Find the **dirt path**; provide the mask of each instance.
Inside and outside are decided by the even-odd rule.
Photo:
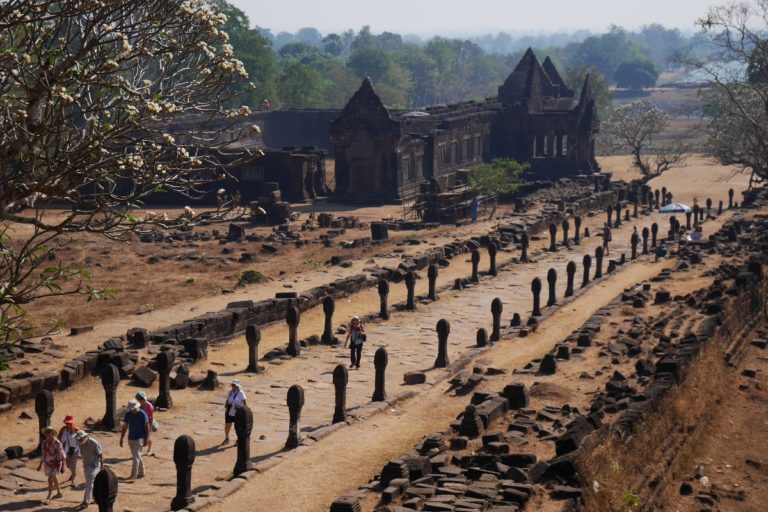
[[[216,512],[228,510],[245,510],[256,496],[261,503],[270,503],[270,511],[324,511],[336,497],[347,491],[367,482],[371,475],[376,474],[387,460],[406,452],[425,435],[436,429],[445,428],[466,406],[468,398],[447,396],[448,383],[443,383],[407,402],[363,424],[357,424],[331,435],[320,443],[293,455],[280,465],[251,479],[239,492],[209,509]],[[631,266],[602,282],[554,314],[533,335],[507,343],[502,342],[482,356],[496,367],[511,371],[544,354],[551,349],[552,341],[566,336],[600,307],[609,301],[625,288],[657,274],[660,270],[671,265],[671,260],[657,263]]]
[[[418,313],[395,313],[391,321],[369,325],[370,345],[365,352],[363,371],[351,372],[347,403],[349,408],[368,403],[372,389],[372,355],[378,345],[386,346],[391,355],[388,370],[389,392],[392,397],[405,389],[399,383],[405,371],[432,368],[436,351],[434,327],[439,318],[446,318],[453,323],[449,346],[450,358],[455,359],[473,345],[476,328],[490,325],[489,303],[492,297],[500,297],[506,306],[503,321],[506,326],[514,311],[526,318],[531,305],[529,283],[534,276],[543,277],[548,267],[554,267],[562,277],[566,263],[572,259],[580,262],[583,253],[592,253],[599,239],[591,238],[582,245],[554,253],[540,253],[538,262],[511,266],[495,278],[484,278],[479,286],[460,292],[444,292],[439,301],[419,308]],[[336,364],[346,364],[347,351],[321,346],[303,351],[301,357],[267,364],[267,373],[256,375],[241,375],[246,344],[238,338],[231,343],[212,348],[208,362],[225,380],[237,374],[243,383],[256,419],[253,438],[252,456],[258,459],[282,450],[287,428],[286,389],[297,382],[305,388],[306,402],[302,425],[311,430],[328,423],[333,409],[331,373]],[[225,479],[231,471],[234,454],[231,449],[218,446],[222,438],[221,405],[223,394],[189,389],[173,392],[175,406],[169,413],[157,413],[163,429],[155,439],[155,450],[159,455],[148,461],[148,474],[141,487],[125,484],[120,496],[129,497],[132,506],[145,510],[156,500],[171,500],[175,474],[171,453],[172,441],[183,432],[193,435],[197,442],[199,467],[205,467],[204,486]],[[652,257],[646,256],[642,261],[596,283],[587,293],[593,299],[587,304],[583,299],[565,306],[566,314],[560,313],[553,333],[548,326],[536,336],[507,345],[501,344],[483,357],[496,366],[515,368],[550,348],[549,343],[538,343],[571,330],[581,317],[609,300],[627,285],[657,272],[660,267],[672,262],[652,263]],[[407,405],[401,410],[417,416],[407,420],[408,441],[428,431],[426,425],[440,414],[451,415],[467,401],[438,398],[444,391],[442,386],[433,389],[411,388],[425,394]],[[103,415],[103,392],[98,381],[93,380],[56,395],[57,416],[71,412],[79,419]],[[119,449],[115,434],[99,433],[98,438],[105,447],[109,461],[119,476],[128,477],[129,467],[125,449]],[[30,420],[17,419],[0,432],[0,443],[10,444],[24,440],[25,445],[33,444],[36,435],[29,430]],[[369,290],[355,295],[336,308],[342,318],[351,313],[378,309],[375,291]],[[286,343],[287,335],[284,324],[276,324],[265,330],[262,350]],[[303,334],[317,334],[323,316],[318,308],[302,318]],[[631,224],[624,224],[614,240],[615,252],[626,251]],[[363,442],[388,424],[376,418],[355,428],[368,432]],[[122,384],[118,390],[118,404],[125,403],[139,389]],[[470,265],[460,259],[447,270],[467,276]],[[398,433],[387,429],[384,451],[399,445],[390,437]],[[37,492],[17,496],[30,507]],[[371,465],[383,460],[375,453],[363,456]],[[78,496],[67,492],[65,499],[77,504]],[[430,383],[442,372],[429,372]],[[560,295],[564,286],[561,280],[557,288]],[[361,469],[361,478],[372,474]],[[425,292],[426,279],[418,285]],[[154,489],[151,494],[141,493],[146,488]],[[413,410],[423,408],[423,417]],[[425,407],[429,403],[440,403],[435,407]],[[156,390],[152,389],[149,396],[156,396]],[[446,421],[432,423],[444,426]]]

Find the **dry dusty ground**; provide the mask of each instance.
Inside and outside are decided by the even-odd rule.
[[[268,504],[270,510],[323,510],[334,497],[367,481],[390,458],[405,452],[425,434],[445,427],[466,405],[468,399],[447,396],[445,382],[421,390],[417,397],[367,421],[354,424],[308,448],[292,453],[284,463],[248,482],[245,488],[214,510],[247,510],[257,503]],[[136,318],[133,308],[142,302],[113,303],[102,315],[112,317],[97,324],[95,333],[81,337],[55,340],[63,353],[75,352],[136,325],[150,328],[175,322],[205,311],[218,309],[234,299],[268,297],[287,284],[301,290],[363,269],[368,254],[351,269],[307,268],[285,257],[262,266],[268,275],[282,268],[296,273],[277,276],[268,284],[249,287],[235,294],[196,298],[170,290],[188,291],[177,284],[181,272],[185,275],[191,269],[138,267],[155,245],[139,244],[136,253],[121,250],[121,259],[103,255],[113,265],[121,265],[109,274],[136,273],[124,281],[126,287],[132,280],[142,297],[170,297],[178,303]],[[189,392],[179,395],[177,408],[167,414],[165,437],[157,439],[161,455],[149,461],[152,483],[123,485],[118,510],[161,510],[153,499],[161,499],[164,507],[168,496],[173,494],[173,468],[169,451],[175,434],[192,431],[210,457],[211,465],[196,464],[195,485],[209,484],[213,476],[221,477],[234,460],[234,453],[214,448],[221,436],[219,420],[215,415],[210,425],[188,424],[183,418],[218,409],[219,396],[196,397]],[[607,278],[559,311],[534,335],[511,344],[500,344],[482,355],[487,364],[513,370],[550,349],[553,341],[566,335],[626,287],[654,275],[671,261],[652,263],[650,257]],[[531,272],[543,276],[549,265],[563,266],[569,256],[561,252],[555,259],[545,259],[525,271],[504,278],[515,282],[487,281],[476,292],[488,294],[469,303],[458,297],[446,297],[426,310],[431,323],[411,325],[395,318],[390,324],[382,324],[382,336],[392,339],[393,348],[420,338],[410,329],[423,329],[432,345],[434,318],[447,317],[463,335],[452,349],[460,353],[468,344],[465,334],[479,327],[476,314],[466,312],[469,307],[487,308],[490,297],[503,292],[496,287],[506,285],[505,304],[528,304]],[[728,187],[740,188],[746,182],[726,168],[707,168],[702,162],[661,177],[680,200],[704,192],[715,200],[726,199]],[[103,399],[98,382],[90,382],[57,395],[57,411],[73,412],[80,418],[98,413]],[[244,342],[240,339],[211,353],[211,362],[222,365],[227,375],[237,373],[242,363]],[[275,377],[317,383],[318,366],[300,358],[274,370]],[[370,290],[350,298],[349,303],[337,305],[338,319],[357,312],[375,310],[376,296]],[[440,244],[466,234],[487,232],[490,222],[459,229],[451,228],[417,236]],[[58,510],[65,510],[80,497],[67,491],[66,503],[47,509],[34,506],[39,491],[26,495],[12,510]],[[28,421],[16,420],[0,433],[0,440],[8,444],[19,436],[29,437]],[[274,326],[265,331],[261,348],[265,350],[285,342],[284,326]],[[282,382],[269,398],[274,421],[285,423],[285,412],[278,396],[285,396]],[[271,428],[273,435],[251,455],[260,456],[279,446],[286,429]],[[441,273],[441,280],[468,274],[468,263],[458,258]],[[303,316],[300,335],[316,333],[321,315],[316,310]],[[125,453],[112,446],[108,457],[122,477],[126,472]],[[612,159],[603,163],[617,174],[626,171],[627,160]],[[627,223],[616,236],[617,245],[625,245],[631,228]],[[136,389],[121,385],[120,401],[127,399]],[[356,400],[364,400],[366,379],[362,378]],[[393,373],[390,378],[392,394],[402,373]],[[399,300],[404,291],[394,286],[392,302]],[[152,283],[161,277],[169,279],[166,288]],[[524,314],[524,306],[510,306],[505,317],[516,309]],[[59,314],[55,305],[47,305],[48,314]],[[426,248],[424,244],[402,248],[419,251]],[[416,351],[422,363],[428,357],[427,352]],[[416,293],[423,292],[425,280],[419,281]],[[309,418],[319,418],[317,409],[308,412]],[[700,178],[706,175],[708,184],[702,188]],[[602,217],[589,219],[590,223],[601,223]],[[211,276],[211,269],[203,269],[200,274]],[[330,387],[326,384],[315,386],[321,390]],[[258,390],[261,383],[253,381],[254,388]]]

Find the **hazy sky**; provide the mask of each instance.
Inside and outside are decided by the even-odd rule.
[[[370,25],[374,33],[389,31],[422,35],[443,34],[471,34],[502,31],[531,34],[582,29],[602,32],[612,23],[629,29],[655,22],[692,31],[696,19],[704,15],[710,6],[725,4],[725,0],[474,0],[228,0],[247,13],[253,24],[272,29],[273,33],[284,31],[293,32],[302,27],[314,27],[324,33]]]

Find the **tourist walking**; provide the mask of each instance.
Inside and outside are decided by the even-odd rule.
[[[61,443],[55,436],[56,431],[52,426],[48,426],[41,429],[42,433],[45,437],[41,445],[40,460],[37,470],[43,469],[44,473],[47,477],[48,485],[48,493],[47,497],[43,502],[44,505],[49,504],[52,498],[52,491],[55,486],[56,494],[53,498],[60,498],[62,496],[57,476],[64,472],[66,457]]]
[[[150,427],[146,441],[146,449],[145,455],[150,456],[154,455],[152,449],[153,433],[157,432],[158,426],[154,418],[154,406],[147,399],[146,392],[142,391],[135,395],[136,400],[139,402],[141,410],[147,415]]]
[[[605,223],[603,231],[603,241],[602,241],[604,253],[605,256],[608,256],[610,252],[609,244],[612,240],[612,231],[609,224]]]
[[[366,340],[367,336],[364,327],[357,316],[353,316],[347,331],[347,335],[345,339],[344,347],[346,348],[348,341],[350,344],[350,353],[351,361],[350,368],[360,368],[360,364],[362,352],[363,344]]]
[[[141,410],[139,402],[135,400],[130,400],[127,405],[127,411],[123,419],[124,423],[122,428],[119,446],[123,448],[124,438],[127,431],[128,433],[128,441],[132,459],[132,467],[130,479],[141,478],[145,476],[145,469],[142,457],[141,450],[149,435],[150,426],[146,413]]]
[[[64,420],[64,425],[60,430],[57,437],[61,443],[66,457],[66,467],[72,472],[68,481],[73,489],[76,486],[75,481],[77,471],[78,459],[80,452],[79,445],[76,440],[75,436],[78,430],[74,423],[74,417],[71,415],[67,415]]]
[[[234,378],[231,382],[231,388],[227,396],[225,404],[225,437],[223,444],[229,443],[229,434],[238,409],[244,408],[246,405],[246,396],[242,389],[240,381]]]
[[[92,438],[84,430],[80,430],[75,434],[75,438],[79,445],[83,464],[83,470],[85,479],[83,500],[76,510],[82,510],[86,508],[90,505],[92,499],[94,482],[96,477],[103,465],[103,453],[102,448],[99,442]]]

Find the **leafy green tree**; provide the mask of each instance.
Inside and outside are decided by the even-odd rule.
[[[340,56],[344,49],[344,44],[341,36],[335,33],[331,33],[324,37],[322,41],[324,50],[328,53],[336,57]]]
[[[305,43],[315,47],[321,47],[323,37],[319,31],[315,28],[311,27],[300,28],[296,33],[295,36],[296,41]]]
[[[522,163],[509,158],[496,159],[489,163],[484,163],[474,168],[469,180],[469,185],[479,196],[487,198],[493,201],[493,205],[489,220],[495,215],[499,197],[514,191],[518,188],[522,180],[521,176],[530,166],[526,163]]]
[[[309,67],[296,62],[292,62],[285,66],[278,80],[278,93],[279,107],[284,108],[319,108],[323,106],[322,86],[321,79],[317,72]]]
[[[392,59],[388,53],[382,50],[368,47],[364,47],[353,51],[348,60],[347,65],[358,77],[363,78],[367,76],[371,78],[375,84],[383,81],[388,77],[392,70]]]
[[[579,97],[587,75],[589,75],[589,83],[591,91],[599,117],[603,117],[611,103],[612,94],[606,79],[595,66],[576,68],[567,67],[563,78],[569,88],[575,92],[576,99]]]
[[[635,57],[620,64],[614,75],[614,79],[619,87],[637,90],[655,86],[659,76],[659,72],[654,64],[650,59],[643,57]]]
[[[250,20],[243,11],[223,0],[216,0],[213,5],[228,17],[223,29],[229,36],[229,40],[234,52],[234,56],[243,62],[244,68],[251,78],[251,84],[245,83],[238,84],[238,96],[230,101],[230,105],[236,102],[240,105],[248,105],[255,106],[260,105],[263,99],[275,97],[276,59],[269,39],[263,34],[271,35],[271,31],[257,28],[250,28]]]

